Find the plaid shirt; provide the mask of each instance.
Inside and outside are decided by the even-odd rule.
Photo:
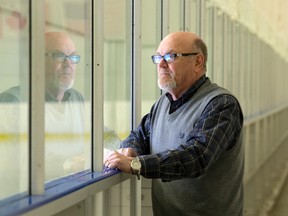
[[[142,120],[138,127],[130,133],[129,137],[122,142],[121,148],[133,148],[138,154],[142,165],[141,170],[141,174],[147,178],[161,178],[163,182],[188,177],[197,177],[204,173],[211,164],[218,159],[222,152],[229,150],[236,142],[240,134],[243,124],[243,118],[240,106],[236,99],[230,95],[219,95],[211,100],[204,110],[196,125],[192,128],[185,143],[181,143],[177,149],[164,151],[156,154],[150,154],[150,117],[154,111],[153,106],[150,112]],[[174,102],[171,95],[167,92],[166,95],[170,101],[170,113],[172,113],[188,101],[208,78],[204,75],[180,98]],[[193,148],[196,144],[199,148]],[[205,163],[202,162],[205,157]]]

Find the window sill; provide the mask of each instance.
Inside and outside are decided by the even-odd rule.
[[[130,178],[130,175],[124,174],[115,170],[111,170],[104,173],[100,172],[83,172],[59,179],[50,182],[45,185],[45,190],[44,194],[38,195],[30,195],[21,194],[5,199],[0,202],[0,215],[6,216],[15,215],[39,215],[54,214],[70,206],[72,204],[69,200],[73,199],[73,202],[79,202],[84,199],[108,188],[125,180]],[[58,205],[54,203],[54,208],[45,207],[52,202],[59,202]]]

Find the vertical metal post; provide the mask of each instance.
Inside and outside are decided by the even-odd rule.
[[[170,1],[166,1],[162,0],[162,6],[161,4],[162,8],[161,7],[162,11],[162,30],[161,41],[169,32],[169,24],[170,26],[169,19],[169,6]]]
[[[181,0],[180,3],[180,9],[179,13],[180,19],[180,31],[185,31],[185,23],[186,19],[185,21],[186,15],[186,4],[185,0]]]
[[[30,80],[29,99],[30,103],[29,110],[29,132],[30,154],[30,194],[42,194],[44,191],[45,171],[44,168],[44,134],[45,130],[44,125],[45,118],[44,117],[44,94],[45,76],[44,55],[45,51],[44,44],[45,44],[44,37],[44,2],[36,0],[30,0]]]
[[[132,35],[132,45],[131,49],[132,57],[132,69],[131,67],[132,75],[132,86],[133,84],[132,93],[132,114],[133,112],[132,127],[134,128],[140,123],[141,117],[141,22],[141,10],[142,0],[131,0],[132,27],[131,31]],[[130,186],[131,192],[130,190],[131,195],[130,204],[130,215],[141,216],[141,181],[138,181],[135,177],[131,178]]]
[[[188,0],[184,0],[184,6],[183,10],[184,12],[183,17],[184,15],[183,20],[183,30],[186,31],[191,31],[191,27],[190,29],[191,25],[191,2],[190,0],[186,1]]]
[[[103,151],[104,147],[103,142],[103,131],[104,133],[103,124],[104,126],[103,107],[104,99],[103,94],[104,90],[103,85],[103,52],[103,12],[104,8],[103,4],[103,0],[90,0],[89,4],[92,5],[92,18],[92,59],[92,171],[97,171],[101,172],[103,168]],[[93,200],[92,205],[93,205],[92,214],[105,216],[105,205],[104,198],[106,191],[97,193],[93,196]]]
[[[93,152],[92,171],[102,171],[103,167],[103,124],[104,126],[103,119],[103,4],[102,0],[92,1],[93,10],[92,14],[93,18],[92,35],[92,45],[93,49],[92,56],[92,81],[93,79],[92,88],[92,121],[92,137],[93,146],[92,150]]]

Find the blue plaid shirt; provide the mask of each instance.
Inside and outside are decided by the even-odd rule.
[[[153,105],[150,113],[144,116],[141,122],[137,128],[131,132],[129,136],[121,144],[121,148],[133,148],[137,153],[142,164],[141,173],[145,178],[161,178],[163,182],[188,177],[197,177],[205,172],[206,165],[199,160],[195,160],[195,158],[201,158],[205,157],[207,164],[213,164],[213,161],[218,159],[222,152],[231,149],[236,142],[240,134],[243,124],[243,118],[240,106],[236,99],[230,95],[221,95],[212,99],[206,107],[194,128],[190,132],[185,144],[181,143],[178,148],[173,151],[169,150],[156,154],[150,154],[150,117],[153,112]],[[186,92],[178,100],[174,101],[169,93],[165,93],[171,103],[169,113],[172,113],[188,101],[208,78],[204,75]],[[195,152],[192,147],[198,143],[205,148],[200,152]],[[221,145],[221,147],[215,147],[215,145]],[[179,163],[179,158],[182,161]],[[178,174],[175,170],[179,171]]]

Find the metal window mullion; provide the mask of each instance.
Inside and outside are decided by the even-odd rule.
[[[92,65],[93,69],[92,74],[92,95],[93,99],[92,110],[92,132],[93,140],[92,138],[93,146],[93,152],[92,171],[98,171],[102,172],[103,166],[103,134],[104,130],[103,127],[104,123],[103,110],[103,102],[104,104],[103,94],[104,90],[103,85],[103,39],[103,0],[97,0],[92,2],[93,8],[93,21],[92,32],[93,36],[92,43],[93,50],[92,57]]]
[[[132,43],[131,51],[132,55],[131,57],[132,65],[131,69],[132,77],[132,115],[133,113],[132,122],[132,128],[134,128],[140,123],[141,117],[141,27],[142,19],[141,15],[142,11],[142,0],[131,0],[131,13],[132,29],[131,27]],[[130,204],[130,215],[141,216],[141,181],[138,181],[134,176],[130,182],[130,191],[131,195]]]
[[[185,31],[185,27],[186,15],[186,7],[185,2],[186,4],[185,0],[181,0],[180,2],[180,6],[179,10],[180,9],[179,13],[180,19],[180,29],[178,30],[182,31]],[[188,3],[187,4],[188,6]]]
[[[170,23],[169,19],[169,15],[170,1],[168,1],[162,0],[162,22],[161,41],[169,32],[169,27]]]
[[[103,107],[104,101],[104,95],[103,97],[104,90],[103,65],[104,63],[103,58],[104,54],[103,41],[103,16],[104,18],[103,11],[104,9],[103,0],[90,1],[92,10],[91,15],[92,13],[92,31],[91,29],[92,37],[92,75],[92,128],[92,150],[91,154],[92,160],[92,171],[97,172],[95,171],[102,172],[103,166],[103,151],[104,147],[103,142],[104,137],[103,135],[104,131],[103,126],[104,128],[104,111]],[[105,191],[98,193],[94,195],[92,200],[93,210],[92,208],[93,215],[106,215],[105,210]]]
[[[163,24],[163,0],[161,0],[156,2],[156,32],[155,39],[156,37],[156,42],[160,42],[162,38]]]
[[[207,1],[195,0],[196,3],[193,4],[197,5],[196,8],[194,18],[197,21],[193,22],[195,23],[195,31],[199,36],[200,37],[204,39],[206,34],[207,28],[206,30],[208,23],[207,25],[208,20],[206,18],[206,11],[208,7],[207,6]]]
[[[134,12],[132,12],[132,18],[133,22],[132,27],[132,45],[131,49],[132,57],[132,83],[133,87],[132,91],[133,99],[132,97],[133,108],[132,112],[133,114],[133,118],[132,127],[134,128],[140,123],[141,117],[141,11],[141,0],[132,0],[132,5]]]
[[[44,65],[45,61],[44,56],[45,49],[44,44],[45,44],[44,37],[44,18],[45,20],[44,11],[44,2],[36,0],[34,1],[30,0],[30,70],[30,74],[29,105],[29,127],[30,161],[29,166],[30,170],[29,193],[33,195],[40,194],[44,193],[44,183],[45,179],[44,158],[45,157],[44,150],[44,137],[45,129],[44,125],[45,121],[44,115],[45,115],[44,111],[45,79]]]

